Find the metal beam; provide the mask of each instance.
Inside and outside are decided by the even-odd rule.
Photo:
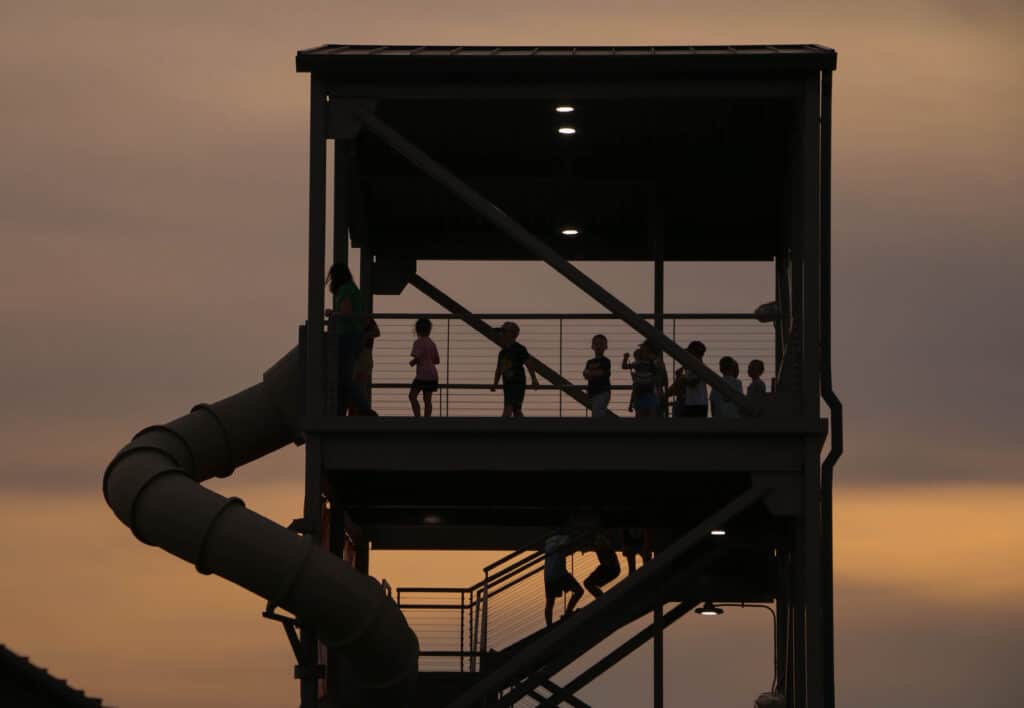
[[[560,255],[542,240],[530,232],[507,214],[370,112],[355,103],[349,107],[355,118],[368,130],[458,197],[481,216],[544,262],[646,338],[650,340],[730,401],[747,413],[755,415],[760,412],[759,406],[728,384],[701,361],[665,335]]]
[[[419,291],[450,312],[461,315],[461,319],[469,326],[498,346],[501,346],[499,339],[492,328],[482,319],[475,316],[467,309],[438,288],[415,273],[410,279],[409,283]],[[573,386],[573,384],[558,373],[534,357],[534,371],[585,407],[591,409],[591,403],[588,396]],[[606,414],[612,418],[616,415],[610,411]]]
[[[659,630],[655,623],[652,623],[569,682],[536,708],[551,708],[556,705],[558,701],[564,701],[568,695],[575,693],[583,688],[656,635]],[[666,628],[690,611],[699,603],[695,601],[688,601],[680,604],[664,615],[661,629]]]
[[[546,698],[536,691],[529,691],[529,697],[538,702],[539,706],[559,706],[564,704],[573,708],[590,708],[590,704],[568,693],[559,685],[549,678],[547,681],[541,681],[541,685],[552,694]],[[553,698],[557,693],[560,698]]]
[[[654,633],[653,638],[653,708],[664,708],[664,620],[663,607],[660,602],[654,609],[653,622]]]
[[[500,85],[461,81],[429,84],[422,81],[414,84],[398,82],[372,85],[352,81],[346,77],[340,80],[330,78],[329,92],[333,100],[358,99],[389,99],[412,100],[418,99],[493,100],[509,101],[530,100],[564,100],[568,95],[574,99],[647,100],[691,98],[707,99],[788,98],[798,96],[801,88],[799,80],[786,78],[770,79],[761,78],[749,79],[731,77],[715,79],[693,77],[684,82],[634,79],[630,81],[564,81],[522,85],[504,83]]]

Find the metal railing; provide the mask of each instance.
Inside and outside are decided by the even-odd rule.
[[[420,671],[479,672],[484,656],[493,651],[500,651],[544,628],[545,622],[543,614],[545,599],[543,574],[545,559],[542,539],[497,560],[483,569],[484,579],[467,588],[399,587],[396,591],[396,601],[420,640]],[[568,555],[569,570],[581,582],[599,565],[594,553],[577,551]],[[625,575],[625,563],[617,580],[603,587],[606,591]],[[570,547],[578,546],[582,535],[571,539]],[[593,599],[586,592],[580,606]],[[566,599],[563,595],[559,612],[564,612]]]
[[[606,355],[611,362],[612,394],[609,411],[627,417],[631,386],[630,372],[621,368],[622,354],[632,355],[643,339],[623,321],[606,314],[490,314],[466,316],[448,313],[435,314],[377,313],[371,315],[382,333],[373,345],[372,406],[382,416],[412,416],[408,392],[416,370],[409,365],[416,318],[426,317],[434,324],[431,336],[439,350],[438,391],[433,395],[434,416],[484,417],[500,415],[503,404],[500,382],[496,392],[490,391],[499,348],[464,320],[475,317],[494,325],[513,320],[521,326],[518,340],[532,355],[569,381],[568,386],[551,385],[541,377],[538,389],[528,386],[523,410],[526,415],[541,417],[581,417],[589,415],[587,408],[569,395],[569,388],[585,392],[586,382],[582,375],[587,360],[592,357],[591,340],[594,334],[604,334],[610,343]],[[702,340],[707,348],[703,362],[717,371],[719,358],[728,354],[738,361],[744,390],[750,384],[746,368],[751,359],[760,359],[766,365],[762,379],[770,387],[776,371],[774,324],[760,322],[754,314],[720,313],[664,314],[664,333],[683,346],[692,340]],[[677,371],[676,362],[664,357],[670,384]],[[653,315],[641,315],[653,323]]]

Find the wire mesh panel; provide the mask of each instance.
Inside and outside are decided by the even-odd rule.
[[[621,416],[629,416],[631,372],[622,367],[623,355],[628,353],[632,359],[643,338],[619,318],[588,315],[563,315],[547,317],[533,316],[519,320],[520,332],[518,340],[532,356],[562,375],[579,392],[587,386],[583,374],[587,360],[595,356],[590,346],[595,333],[607,337],[613,390],[609,410]],[[440,362],[437,366],[439,390],[432,395],[433,416],[489,417],[501,415],[503,407],[502,389],[491,392],[499,350],[495,344],[461,319],[443,315],[432,317],[433,329],[430,335],[438,349]],[[684,348],[692,340],[701,340],[707,348],[703,362],[717,372],[721,356],[732,356],[740,364],[740,380],[745,390],[750,381],[746,373],[750,360],[759,359],[765,363],[763,379],[769,386],[775,374],[775,327],[744,316],[669,316],[665,318],[664,333]],[[415,317],[375,315],[381,333],[373,349],[373,406],[381,416],[410,416],[412,411],[408,396],[416,368],[410,365],[412,345],[416,338],[414,329]],[[541,386],[536,390],[528,386],[523,407],[524,415],[539,417],[579,417],[589,415],[587,408],[562,390],[539,377]],[[670,384],[676,375],[678,365],[669,357],[664,359]]]

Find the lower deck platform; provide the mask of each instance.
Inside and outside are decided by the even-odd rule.
[[[376,549],[513,550],[563,525],[659,528],[658,535],[671,537],[673,530],[689,528],[728,500],[755,485],[776,487],[746,525],[759,533],[770,533],[773,517],[798,514],[801,472],[809,454],[817,455],[825,438],[825,420],[730,419],[478,419],[328,418],[310,431],[321,436],[326,491],[334,508],[342,509]]]
[[[519,418],[448,418],[444,419],[363,417],[355,418],[325,418],[306,428],[309,434],[321,434],[325,469],[332,471],[505,473],[537,471],[552,472],[620,472],[627,469],[654,472],[790,472],[800,470],[806,439],[818,440],[819,450],[828,428],[826,419],[723,419]]]

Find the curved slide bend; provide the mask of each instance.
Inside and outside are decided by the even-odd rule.
[[[417,674],[418,641],[401,612],[374,581],[315,544],[311,537],[302,537],[247,509],[240,499],[224,497],[197,484],[209,478],[229,476],[236,468],[297,440],[296,421],[301,410],[302,364],[295,348],[264,374],[263,382],[213,404],[196,406],[191,413],[168,423],[143,429],[118,453],[106,470],[103,486],[106,502],[141,542],[160,547],[193,564],[201,574],[216,574],[249,590],[296,615],[301,622],[316,627],[322,642],[339,651],[350,663],[366,704],[385,707],[406,705],[411,699]]]

